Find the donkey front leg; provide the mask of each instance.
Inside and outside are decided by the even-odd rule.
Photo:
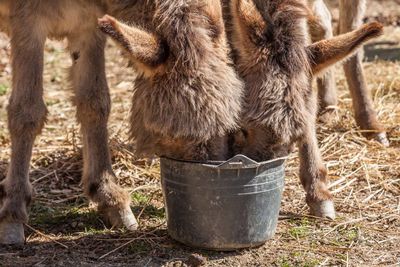
[[[355,118],[358,125],[362,130],[368,130],[363,134],[368,138],[374,138],[385,146],[390,146],[383,127],[377,119],[377,116],[372,103],[369,90],[365,80],[362,64],[363,52],[359,52],[344,63],[344,70],[352,98],[354,108]],[[340,0],[340,25],[339,23],[340,33],[346,33],[356,29],[362,24],[362,20],[364,13],[366,1],[364,0],[356,0],[352,1],[344,0]]]
[[[83,181],[84,190],[91,200],[97,203],[99,212],[101,213],[107,222],[114,226],[124,226],[130,230],[135,230],[138,226],[136,219],[131,210],[130,205],[130,197],[128,193],[118,186],[111,165],[111,161],[108,146],[108,140],[107,123],[110,111],[110,99],[105,72],[104,52],[105,38],[101,32],[94,28],[93,31],[81,32],[69,38],[69,44],[72,57],[74,61],[71,72],[73,85],[75,92],[75,101],[77,108],[77,118],[81,125],[81,130],[83,138],[83,156],[84,160]]]
[[[11,38],[12,60],[13,77],[12,78],[12,91],[8,109],[8,125],[11,137],[11,160],[6,178],[0,184],[0,244],[20,244],[25,242],[23,224],[27,222],[28,218],[27,207],[29,205],[32,195],[32,189],[29,180],[29,168],[33,145],[36,135],[39,134],[44,124],[47,111],[42,97],[43,93],[42,75],[43,71],[43,53],[45,38],[46,37],[42,30],[33,26],[40,24],[34,20],[27,21],[27,16],[17,21],[12,21]]]
[[[335,219],[335,213],[332,195],[327,188],[327,171],[322,161],[319,150],[314,127],[310,126],[307,130],[303,139],[299,143],[300,169],[300,178],[303,186],[306,192],[306,202],[310,208],[311,214],[320,217],[324,217],[332,219]]]
[[[333,69],[327,69],[322,76],[317,78],[318,93],[319,101],[319,120],[326,122],[330,122],[337,118],[337,112],[336,108],[338,100],[337,99],[335,77]],[[314,14],[314,18],[310,22],[310,30],[312,42],[316,42],[321,40],[328,39],[333,37],[332,21],[331,14],[328,8],[325,4],[323,0],[313,0],[312,9]]]

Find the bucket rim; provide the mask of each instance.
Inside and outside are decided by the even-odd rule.
[[[245,166],[248,167],[256,167],[273,163],[281,161],[280,165],[284,164],[286,160],[290,157],[288,156],[276,158],[270,160],[259,162],[256,161],[242,154],[238,154],[225,161],[216,161],[212,160],[208,161],[199,161],[185,160],[170,158],[172,157],[161,156],[160,159],[164,159],[177,162],[184,163],[194,164],[199,165],[216,168],[222,167],[223,165],[228,164],[239,157],[241,158],[245,158],[249,160],[253,166]]]

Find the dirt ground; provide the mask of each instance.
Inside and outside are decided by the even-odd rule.
[[[391,144],[389,148],[363,138],[353,119],[351,98],[340,66],[335,67],[339,99],[338,119],[330,124],[318,124],[319,144],[331,178],[330,190],[334,193],[338,218],[333,222],[311,218],[308,214],[303,190],[299,182],[297,154],[293,154],[287,164],[285,189],[277,232],[274,238],[261,247],[233,252],[213,252],[189,248],[175,242],[167,234],[160,186],[158,161],[136,158],[134,145],[127,138],[127,118],[129,113],[133,74],[113,44],[109,43],[107,51],[107,74],[111,90],[113,108],[109,126],[113,166],[121,184],[131,191],[134,212],[139,218],[141,225],[139,232],[131,233],[120,230],[107,229],[89,205],[80,188],[80,180],[82,163],[79,127],[74,118],[75,109],[69,100],[72,94],[67,81],[66,70],[71,63],[63,42],[49,41],[46,46],[45,65],[45,98],[49,111],[48,121],[41,135],[37,138],[31,165],[31,181],[35,187],[36,197],[31,209],[29,223],[26,227],[27,243],[24,247],[10,247],[0,246],[0,266],[184,266],[193,264],[198,258],[207,266],[400,266],[400,63],[378,60],[365,63],[365,72],[379,118],[386,127]],[[5,177],[9,156],[10,138],[6,126],[6,106],[10,91],[9,45],[6,36],[0,37],[0,180]],[[380,41],[389,41],[399,48],[400,34],[399,22],[400,8],[399,1],[377,1],[369,1],[366,20],[377,19],[385,23],[385,34]],[[334,20],[337,21],[338,11],[334,9]]]

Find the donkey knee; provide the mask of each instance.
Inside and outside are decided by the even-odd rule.
[[[8,108],[8,124],[11,136],[23,136],[30,135],[35,136],[40,133],[46,121],[47,109],[44,102],[42,100],[35,103],[30,103],[11,99]]]
[[[110,97],[108,92],[102,92],[102,89],[92,94],[88,94],[85,92],[78,93],[75,100],[75,103],[77,107],[77,117],[78,121],[82,124],[95,123],[95,124],[107,121],[111,108],[111,104]]]
[[[110,98],[105,71],[104,48],[106,38],[94,28],[92,31],[87,31],[75,36],[69,37],[69,42],[70,50],[74,63],[70,71],[73,88],[75,92],[75,104],[77,107],[77,118],[80,123],[97,123],[106,121],[109,115],[111,103]]]

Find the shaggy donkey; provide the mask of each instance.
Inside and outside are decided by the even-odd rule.
[[[322,217],[335,218],[335,213],[332,197],[327,188],[327,173],[320,156],[315,130],[315,124],[317,107],[316,98],[312,89],[312,77],[331,65],[347,57],[351,54],[366,41],[382,33],[382,26],[377,23],[368,24],[355,31],[326,40],[311,44],[309,40],[307,21],[310,15],[306,6],[306,1],[298,0],[278,0],[274,1],[254,0],[255,6],[252,0],[232,0],[230,5],[232,44],[236,53],[236,66],[245,83],[245,91],[242,123],[243,131],[236,135],[235,145],[236,153],[242,153],[256,160],[265,160],[284,156],[288,154],[294,143],[298,144],[300,157],[300,178],[306,193],[306,200],[312,214]]]
[[[11,160],[6,179],[0,183],[0,244],[24,243],[23,223],[28,220],[27,208],[32,197],[32,188],[29,182],[29,165],[34,141],[44,125],[47,111],[43,98],[43,51],[46,38],[67,38],[72,59],[71,78],[77,109],[77,118],[81,125],[84,165],[82,181],[86,195],[98,205],[99,212],[114,226],[124,225],[130,230],[135,230],[138,224],[130,208],[130,196],[116,184],[112,169],[108,146],[107,122],[110,110],[110,97],[105,75],[104,54],[105,36],[98,27],[117,41],[128,54],[134,67],[140,72],[133,98],[131,135],[138,141],[138,147],[142,152],[186,158],[198,153],[202,159],[213,156],[213,151],[223,155],[224,142],[210,141],[212,136],[214,141],[237,127],[236,121],[239,115],[242,84],[230,66],[219,1],[205,0],[200,1],[166,0],[149,1],[99,0],[45,0],[41,1],[11,0],[1,0],[0,5],[0,27],[9,34],[11,39],[13,77],[11,97],[8,108],[8,124],[11,136]],[[147,26],[145,28],[129,27],[108,16],[98,21],[106,12],[120,19]]]
[[[362,62],[363,53],[360,51],[343,63],[345,74],[352,98],[355,118],[358,125],[362,130],[365,130],[364,135],[368,138],[374,138],[382,144],[388,147],[389,143],[384,128],[378,120],[370,96],[369,90],[363,73]],[[326,70],[326,72],[317,79],[320,109],[320,119],[328,121],[333,117],[337,103],[336,87],[334,74],[332,70]],[[331,15],[323,0],[308,0],[309,5],[312,9],[315,16],[309,21],[312,40],[314,42],[333,37],[333,32],[331,20]],[[339,0],[339,6],[340,12],[339,33],[345,33],[360,27],[365,11],[366,0]]]
[[[355,118],[357,124],[364,132],[362,134],[368,138],[376,140],[385,146],[389,146],[389,142],[384,128],[378,120],[370,97],[370,93],[364,77],[362,62],[363,53],[360,50],[343,63],[346,77],[352,98]],[[335,79],[333,70],[326,69],[317,79],[319,105],[319,120],[327,122],[335,118],[337,99]],[[308,19],[309,28],[312,42],[314,42],[333,37],[332,19],[329,10],[325,4],[324,0],[308,0],[308,6],[312,11],[314,15]],[[339,6],[340,12],[339,33],[343,34],[356,29],[361,26],[363,17],[365,10],[366,0],[339,0]],[[259,5],[265,0],[256,0]]]

